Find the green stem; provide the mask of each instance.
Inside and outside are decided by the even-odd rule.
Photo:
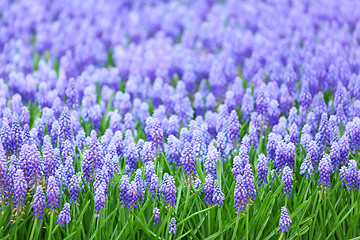
[[[33,225],[30,237],[30,240],[32,240],[34,235],[35,231],[37,225],[38,217],[36,217]]]
[[[189,184],[187,192],[186,199],[183,211],[182,210],[182,214],[181,218],[184,218],[186,213],[187,208],[189,201],[190,196],[191,184],[191,177],[189,177]],[[185,223],[184,223],[181,228],[180,235],[180,236],[182,235]]]
[[[50,240],[52,235],[53,220],[54,211],[51,212],[50,222],[50,226],[49,231],[48,240]]]
[[[219,231],[223,230],[222,229],[222,221],[221,212],[220,208],[218,208],[219,222]],[[223,239],[223,233],[221,233],[221,239]]]
[[[320,196],[318,202],[318,206],[317,206],[315,215],[312,228],[312,232],[314,233],[316,221],[319,209],[320,204],[321,202],[323,191],[323,189],[321,189],[320,192]]]
[[[247,205],[246,212],[246,240],[250,239],[249,238],[249,205]]]
[[[280,238],[279,236],[279,240],[281,240],[284,234],[285,233],[281,233]]]
[[[236,235],[238,227],[239,220],[240,216],[240,214],[238,211],[237,215],[235,227],[232,238],[232,240],[235,240],[236,239]]]
[[[209,210],[208,217],[208,236],[212,235],[211,234],[211,215],[210,217],[211,210]]]

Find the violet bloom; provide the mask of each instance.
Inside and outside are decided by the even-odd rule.
[[[169,233],[172,234],[176,234],[177,229],[176,224],[176,220],[173,216],[171,219],[171,221],[169,225]]]
[[[127,188],[126,196],[127,206],[131,209],[136,208],[137,204],[138,194],[137,185],[135,181],[132,181],[129,185],[128,190]]]
[[[160,212],[159,208],[155,207],[153,210],[154,217],[153,220],[154,221],[153,223],[154,227],[159,221],[160,216]]]
[[[142,173],[141,169],[137,169],[135,173],[134,181],[136,182],[138,195],[138,199],[141,204],[144,200],[145,194],[144,182],[142,177]]]
[[[149,183],[149,188],[152,194],[152,198],[156,198],[155,197],[159,198],[159,182],[158,177],[154,172],[152,176],[151,175],[150,185]]]
[[[149,162],[154,160],[155,156],[155,153],[152,142],[145,142],[143,148],[140,153],[141,157],[141,160],[145,163]]]
[[[224,205],[225,196],[224,196],[223,192],[222,192],[218,182],[217,180],[214,180],[214,190],[212,198],[212,202],[215,204],[218,204],[218,208],[219,208]]]
[[[234,197],[235,200],[234,204],[234,208],[236,209],[236,213],[237,215],[239,211],[245,211],[249,198],[247,191],[246,184],[246,180],[242,175],[238,175],[235,182]]]
[[[192,139],[190,144],[192,147],[192,149],[197,160],[201,162],[202,162],[204,157],[205,157],[207,151],[204,137],[204,133],[200,130],[199,129],[195,129],[192,133]]]
[[[48,180],[47,191],[46,190],[47,200],[47,207],[53,210],[58,207],[58,202],[60,195],[59,185],[57,181],[54,176],[50,176]]]
[[[312,176],[312,173],[314,169],[312,164],[310,155],[308,154],[304,160],[303,161],[303,162],[300,167],[300,174],[302,175],[306,174],[306,178],[308,178]]]
[[[104,186],[100,184],[99,186],[95,187],[94,192],[95,192],[94,195],[95,209],[95,213],[99,213],[101,209],[102,208],[104,207],[106,202],[105,191]]]
[[[165,145],[165,152],[167,161],[171,164],[175,163],[176,166],[181,166],[181,144],[179,140],[174,135],[170,135],[167,139],[167,143]]]
[[[195,158],[194,153],[192,147],[188,141],[185,145],[181,155],[181,160],[183,168],[184,168],[186,177],[192,176],[196,174],[195,165]]]
[[[291,191],[293,187],[293,183],[292,185],[293,179],[293,173],[290,167],[288,166],[286,166],[283,170],[282,182],[284,182],[284,195],[285,195],[289,198],[290,194],[291,196]]]
[[[79,201],[78,196],[78,192],[80,187],[78,178],[77,177],[75,173],[71,178],[69,183],[70,197],[69,197],[71,201],[77,201],[75,202]]]
[[[126,198],[127,192],[130,186],[129,178],[128,175],[124,174],[121,178],[120,183],[120,187],[119,185],[120,191],[120,197],[119,195],[120,204],[124,205],[125,208],[126,202]]]
[[[359,189],[360,178],[359,177],[359,172],[357,169],[357,165],[356,161],[352,159],[352,160],[349,161],[349,165],[345,175],[346,175],[347,185],[347,189],[352,189],[358,191]]]
[[[254,178],[253,173],[251,167],[251,166],[248,162],[244,167],[244,171],[243,176],[245,181],[245,185],[247,192],[247,193],[252,200],[255,200],[256,192],[255,186],[254,183]]]
[[[160,189],[159,189],[165,199],[165,203],[172,205],[170,206],[175,206],[176,200],[175,198],[176,192],[175,180],[174,180],[173,176],[169,175],[168,173],[164,173],[163,181],[161,186]]]
[[[227,137],[230,143],[231,142],[235,147],[235,143],[237,142],[240,142],[240,133],[239,133],[241,126],[240,122],[239,124],[238,116],[235,110],[232,110],[228,119],[229,123],[228,124],[228,135]]]
[[[210,174],[215,180],[217,173],[217,161],[219,157],[218,153],[214,145],[215,144],[210,144],[208,148],[208,150],[206,158],[204,162],[205,172],[205,174]]]
[[[267,159],[266,157],[262,152],[259,156],[257,168],[258,170],[258,178],[259,176],[258,183],[259,185],[263,184],[264,186],[267,182],[267,170],[268,172]]]
[[[39,185],[38,187],[37,185],[36,191],[34,196],[33,205],[34,213],[33,211],[34,219],[37,217],[40,217],[40,219],[43,219],[43,214],[45,214],[44,210],[46,202],[45,195],[43,189],[41,185]]]
[[[70,208],[70,203],[65,203],[63,208],[61,212],[59,213],[57,222],[55,223],[60,223],[64,229],[65,225],[69,223],[71,219]]]
[[[281,209],[281,215],[279,221],[279,227],[282,233],[284,233],[285,230],[287,233],[290,227],[290,225],[292,221],[285,206],[284,205]]]
[[[161,127],[160,120],[157,118],[148,117],[146,120],[146,123],[145,132],[147,136],[147,139],[153,143],[156,148],[161,147],[162,145],[163,131]]]
[[[207,205],[211,205],[214,191],[214,184],[213,177],[211,175],[207,175],[205,179],[204,187],[204,191],[205,195],[204,200]]]
[[[321,160],[320,161],[318,169],[319,173],[319,178],[318,183],[324,186],[330,187],[330,174],[332,170],[332,166],[330,162],[330,158],[328,154],[325,154]]]
[[[25,201],[27,189],[28,186],[25,180],[24,173],[21,169],[18,169],[16,172],[14,179],[14,207],[18,208],[19,209],[26,205],[26,201]]]

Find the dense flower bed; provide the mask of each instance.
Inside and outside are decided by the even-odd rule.
[[[358,165],[360,156],[360,1],[348,0],[243,0],[216,1],[212,0],[183,1],[133,0],[48,0],[17,1],[1,0],[0,5],[0,187],[1,198],[0,237],[11,239],[181,239],[273,239],[278,238],[349,239],[360,234],[359,190],[360,176]]]

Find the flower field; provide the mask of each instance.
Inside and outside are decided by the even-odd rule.
[[[360,1],[351,0],[122,0],[1,0],[0,8],[0,239],[230,239],[262,240],[273,239],[360,239],[360,225]]]

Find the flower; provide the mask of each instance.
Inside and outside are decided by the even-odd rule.
[[[219,208],[224,205],[224,202],[225,198],[223,192],[222,192],[218,182],[217,180],[214,180],[214,190],[212,198],[212,202],[215,204],[218,204],[218,208]]]
[[[39,217],[42,219],[43,217],[41,216],[45,213],[44,210],[46,201],[45,196],[43,189],[41,185],[39,185],[38,187],[37,185],[36,191],[34,196],[33,205],[34,213],[33,211],[34,219],[36,218],[34,217]]]
[[[268,172],[267,159],[266,157],[262,152],[259,156],[257,168],[258,170],[258,177],[259,177],[258,182],[259,186],[261,184],[266,184],[267,182],[267,170]]]
[[[59,213],[57,222],[55,223],[61,223],[62,227],[65,227],[65,222],[66,224],[70,222],[71,218],[70,211],[70,203],[65,203],[63,208],[61,212]]]
[[[172,234],[176,234],[177,229],[176,226],[176,219],[173,217],[172,217],[170,222],[169,225],[169,233]]]
[[[196,174],[195,165],[195,158],[194,153],[192,147],[188,141],[185,145],[181,155],[181,160],[183,168],[184,168],[186,177],[192,176]]]
[[[160,211],[156,206],[153,210],[154,216],[153,221],[154,221],[153,225],[155,226],[159,221],[160,215]]]
[[[330,187],[330,174],[332,170],[332,166],[330,162],[330,158],[329,154],[325,154],[321,160],[320,161],[318,169],[319,173],[319,177],[318,184],[319,182],[322,186],[326,186]]]
[[[53,210],[58,207],[58,200],[60,196],[60,192],[58,183],[54,176],[50,176],[48,180],[47,191],[46,189],[47,201],[47,207]]]
[[[286,166],[283,170],[282,182],[284,182],[284,196],[285,194],[288,198],[291,194],[291,191],[293,187],[292,183],[293,179],[293,173],[290,167]]]
[[[290,225],[292,221],[285,206],[284,205],[281,209],[281,215],[279,221],[279,227],[282,233],[284,233],[285,230],[287,233],[290,227]]]

